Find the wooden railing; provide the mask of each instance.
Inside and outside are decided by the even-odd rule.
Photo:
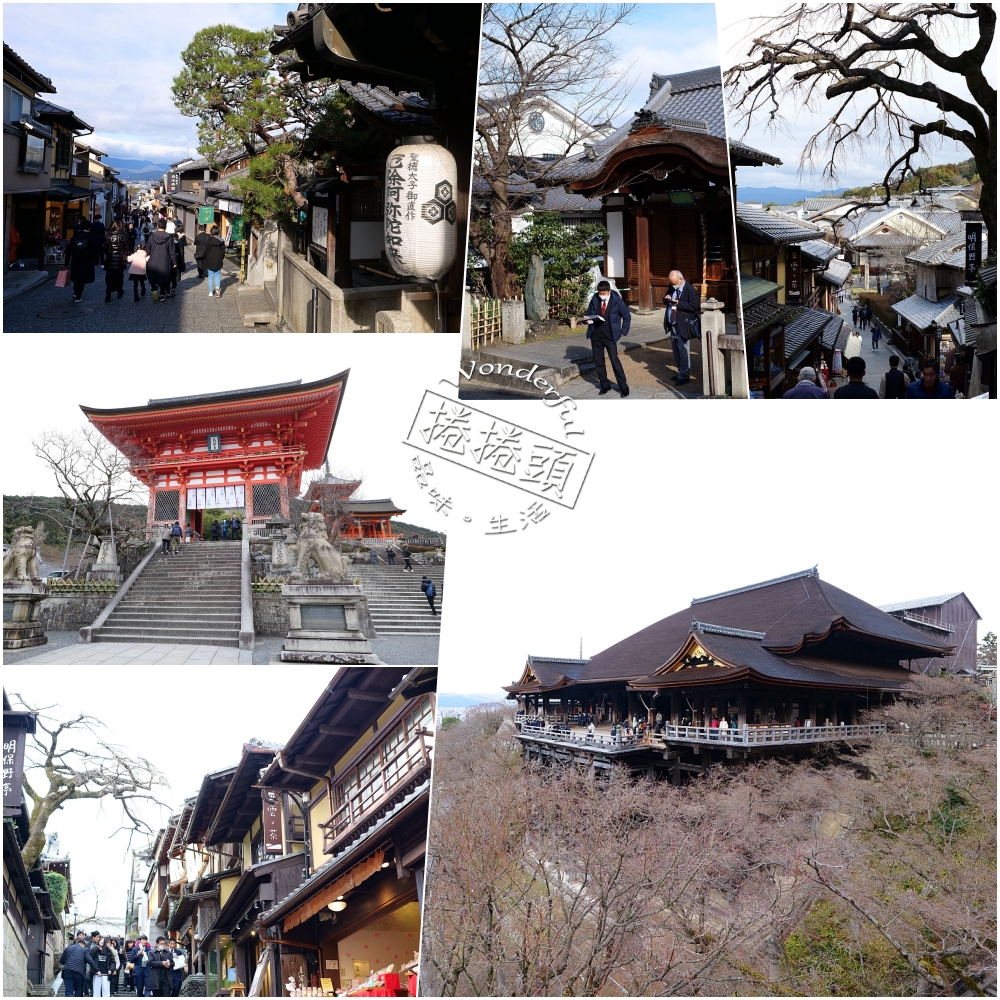
[[[872,738],[887,731],[884,724],[801,726],[782,725],[748,726],[726,729],[697,726],[665,725],[658,736],[648,732],[644,736],[630,735],[612,736],[607,733],[596,732],[592,737],[585,732],[573,731],[563,723],[542,724],[537,720],[519,713],[514,719],[522,735],[575,745],[595,746],[610,750],[643,746],[660,746],[674,742],[745,747],[769,745],[788,745],[817,742]]]
[[[338,842],[412,776],[430,766],[433,752],[434,735],[431,730],[421,729],[416,731],[405,744],[401,744],[393,755],[384,762],[382,767],[372,772],[364,783],[355,788],[350,796],[337,808],[329,819],[320,825],[324,836],[324,853],[331,853]]]
[[[502,341],[502,301],[498,299],[471,297],[471,344],[472,350],[478,350],[489,344]]]

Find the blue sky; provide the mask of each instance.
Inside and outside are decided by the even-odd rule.
[[[79,3],[4,3],[3,41],[38,71],[52,80],[58,91],[48,99],[70,109],[94,127],[93,144],[113,156],[170,163],[197,151],[196,120],[182,117],[172,103],[170,87],[181,66],[180,54],[198,30],[219,23],[230,23],[257,30],[282,21],[297,4]]]

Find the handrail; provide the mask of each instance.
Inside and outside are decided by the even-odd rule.
[[[239,637],[239,648],[243,650],[254,650],[255,631],[253,613],[252,578],[252,562],[250,556],[250,531],[244,530],[241,534],[241,619]]]
[[[153,557],[159,550],[157,546],[153,545],[148,552],[117,591],[91,625],[79,628],[79,642],[84,643],[91,643],[95,631],[104,625],[107,620]]]
[[[514,720],[523,735],[574,745],[596,746],[610,750],[642,746],[656,747],[675,742],[737,746],[784,745],[859,738],[869,738],[886,732],[887,726],[883,723],[812,726],[794,726],[790,724],[759,726],[747,726],[725,729],[700,726],[666,725],[658,736],[648,732],[644,736],[624,735],[616,738],[598,732],[591,736],[586,733],[575,733],[563,724],[532,725],[532,719],[518,714]]]

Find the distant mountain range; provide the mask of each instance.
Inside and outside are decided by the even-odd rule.
[[[465,695],[453,693],[441,693],[437,695],[438,708],[465,708],[481,704],[500,702],[507,696],[505,692],[500,691],[494,694],[481,694]]]
[[[808,198],[837,195],[842,194],[845,189],[814,191],[776,187],[766,187],[765,188],[738,186],[737,197],[740,202],[761,202],[765,204],[769,202],[780,205],[791,205]]]
[[[119,171],[119,178],[126,181],[157,180],[169,169],[169,163],[156,163],[150,160],[138,159],[129,159],[113,157],[106,157],[104,162],[114,169]]]

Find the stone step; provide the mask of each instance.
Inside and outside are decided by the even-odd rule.
[[[95,638],[110,638],[124,634],[152,636],[166,636],[187,637],[185,641],[201,642],[203,636],[210,636],[209,642],[218,639],[231,639],[238,642],[239,628],[226,628],[201,625],[186,627],[181,626],[176,623],[168,623],[161,625],[142,623],[127,622],[120,624],[106,624],[95,632]]]
[[[258,324],[272,326],[277,324],[277,311],[272,296],[266,286],[253,286],[244,284],[237,286],[237,302],[241,315],[244,327],[251,328]]]
[[[233,638],[212,633],[192,634],[153,633],[146,631],[129,633],[125,632],[115,632],[105,633],[103,628],[95,632],[94,641],[132,643],[154,642],[158,644],[185,645],[206,645],[232,647],[239,647],[239,642],[238,636]]]
[[[169,624],[181,621],[189,621],[194,620],[186,616],[182,616],[167,612],[149,612],[145,613],[132,610],[128,610],[119,614],[116,610],[107,620],[107,625],[120,625],[132,622],[154,624]],[[199,625],[218,627],[232,627],[239,628],[241,618],[240,611],[230,613],[201,615],[196,619]]]

